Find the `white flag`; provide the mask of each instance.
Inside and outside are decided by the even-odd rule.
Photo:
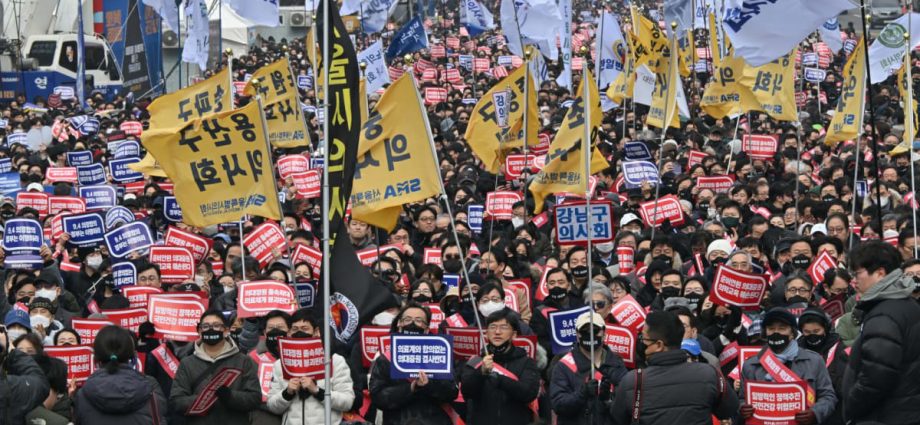
[[[821,38],[834,54],[838,53],[843,46],[843,41],[838,20],[836,17],[826,21],[820,26],[818,27]]]
[[[170,30],[177,33],[179,32],[179,6],[175,0],[143,0],[143,3],[147,6],[151,7],[161,18],[166,27]]]
[[[903,36],[909,26],[911,28],[910,43],[914,48],[920,41],[920,24],[907,25],[911,16],[905,15],[887,24],[870,46],[869,51],[870,70],[872,75],[871,83],[876,84],[885,80],[890,76],[896,74],[902,66],[905,49],[905,40]],[[920,13],[913,13],[912,20],[917,23],[920,18]]]
[[[495,28],[494,18],[487,8],[483,6],[476,0],[461,0],[460,15],[460,23],[466,26],[469,33],[474,37],[482,33]]]
[[[708,28],[709,23],[708,20],[708,14],[712,11],[716,10],[715,6],[715,0],[698,0],[695,2],[694,25],[694,29],[704,28]]]
[[[646,65],[641,65],[637,70],[636,80],[634,86],[633,98],[636,103],[651,106],[652,102],[652,93],[654,90],[656,82],[656,74],[649,69]]]
[[[596,39],[597,43],[596,50],[600,56],[596,64],[596,74],[599,75],[599,88],[603,89],[613,82],[624,69],[624,65],[623,61],[626,53],[625,40],[621,31],[619,24],[615,15],[609,12],[604,12]]]
[[[571,63],[572,51],[571,31],[572,23],[572,0],[560,0],[558,6],[563,22],[559,36],[562,56],[561,61],[563,65],[563,70],[558,76],[556,81],[559,86],[567,88],[571,90],[573,87]]]
[[[507,45],[511,52],[519,56],[524,57],[522,46],[528,44],[533,44],[544,56],[552,61],[558,60],[558,49],[556,45],[556,36],[563,24],[558,8],[553,0],[502,0],[501,9],[501,23],[503,32],[508,40]],[[515,20],[515,8],[516,10],[517,20]]]
[[[384,29],[389,18],[395,10],[399,1],[393,0],[345,0],[340,9],[340,15],[342,16],[360,13],[362,17],[361,24],[363,31],[367,34],[378,33]],[[320,0],[312,0],[318,4]]]
[[[694,22],[694,9],[692,4],[692,0],[665,0],[663,5],[667,30],[670,32],[670,24],[673,22],[678,24],[676,30],[679,39],[686,37],[687,31],[692,29]]]
[[[745,2],[726,9],[722,27],[735,47],[735,56],[741,57],[753,67],[764,65],[789,53],[809,34],[827,20],[838,15],[842,12],[855,7],[851,0],[772,0],[774,1]]]
[[[382,40],[378,40],[365,50],[359,53],[357,57],[359,63],[363,62],[367,65],[365,70],[366,90],[367,93],[373,93],[387,84],[391,82],[384,55]]]
[[[225,0],[232,10],[241,17],[257,25],[272,27],[277,27],[279,24],[279,7],[278,0]]]
[[[189,0],[184,11],[186,17],[187,29],[187,34],[182,53],[182,60],[186,62],[198,64],[201,71],[205,71],[207,67],[209,48],[209,24],[207,7],[204,0]]]

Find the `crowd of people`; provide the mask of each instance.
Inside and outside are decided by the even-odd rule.
[[[479,355],[457,359],[451,379],[391,377],[391,359],[385,351],[366,361],[359,332],[350,341],[335,341],[329,379],[285,378],[279,365],[279,338],[320,338],[326,333],[321,300],[292,313],[276,310],[261,317],[237,318],[237,284],[253,280],[316,284],[321,271],[286,257],[297,245],[320,246],[321,198],[301,199],[291,180],[278,182],[285,195],[281,224],[289,250],[275,250],[267,267],[248,254],[239,237],[267,220],[254,216],[244,223],[196,228],[170,221],[163,211],[168,181],[146,175],[143,186],[119,196],[119,203],[159,236],[171,225],[207,238],[214,244],[186,283],[163,283],[160,266],[138,253],[132,254],[137,286],[205,294],[210,308],[198,319],[196,342],[161,339],[149,321],[132,330],[113,325],[102,328],[91,343],[96,372],[78,383],[65,362],[45,352],[45,348],[84,345],[72,319],[106,317],[106,312],[132,306],[111,275],[115,260],[103,245],[75,247],[66,233],[45,241],[38,269],[2,268],[4,296],[0,298],[0,424],[320,424],[325,420],[324,402],[331,399],[332,423],[402,424],[740,424],[757,420],[758,405],[745,396],[747,382],[784,382],[789,373],[808,390],[808,404],[783,424],[910,424],[920,417],[920,265],[914,222],[917,218],[912,163],[919,147],[904,131],[904,107],[893,77],[872,89],[867,105],[874,113],[858,143],[823,143],[840,88],[846,51],[835,52],[824,82],[795,81],[806,95],[795,122],[780,122],[757,110],[733,119],[714,119],[700,108],[701,93],[710,80],[711,67],[683,78],[691,117],[664,134],[643,124],[650,107],[627,100],[604,114],[596,145],[610,165],[597,174],[596,199],[613,203],[615,239],[587,247],[557,244],[552,199],[547,200],[548,215],[535,215],[532,195],[514,205],[512,220],[487,220],[480,231],[471,226],[469,205],[482,205],[489,191],[526,191],[534,176],[526,170],[519,179],[486,172],[464,138],[477,98],[501,79],[497,57],[511,55],[497,28],[477,37],[462,34],[457,0],[445,0],[422,9],[434,45],[456,37],[461,43],[441,58],[426,50],[392,60],[390,67],[412,71],[416,60],[436,64],[437,79],[420,81],[420,87],[447,87],[448,98],[427,108],[452,217],[440,198],[407,205],[391,233],[352,219],[346,229],[356,251],[381,247],[370,269],[390,290],[396,306],[363,319],[363,325],[405,334],[447,333],[449,328],[481,328],[485,335]],[[107,98],[96,92],[86,100],[100,124],[97,132],[80,132],[70,118],[86,113],[70,99],[17,99],[1,106],[5,135],[28,133],[27,143],[3,144],[0,154],[20,176],[21,192],[74,196],[75,184],[49,180],[48,169],[67,166],[67,153],[88,151],[96,163],[106,164],[114,155],[108,143],[139,138],[120,130],[125,121],[146,123],[148,99]],[[287,54],[297,75],[314,75],[304,41],[265,39],[241,57],[222,57],[236,81]],[[711,291],[720,267],[767,276],[770,283],[758,307],[744,309],[715,300]],[[540,134],[554,136],[575,94],[555,82],[562,65],[547,61],[548,78],[538,83]],[[625,142],[643,141],[660,167],[660,187],[620,188]],[[633,334],[628,356],[608,343],[607,328],[620,325],[613,307],[633,299],[645,312],[644,325]],[[591,67],[599,5],[580,1],[573,3],[578,55]],[[639,204],[670,194],[680,199],[682,224],[666,222],[653,229],[640,215]],[[323,140],[313,89],[300,89],[312,142],[300,148],[275,149],[274,156],[314,152]],[[591,308],[575,320],[576,342],[565,352],[555,348],[550,312]],[[0,223],[19,218],[38,220],[52,234],[55,215],[17,204],[16,194],[7,194],[0,205]],[[737,142],[745,134],[776,135],[780,147],[771,160],[750,158]],[[241,371],[239,376],[215,390],[216,400],[204,416],[188,414],[215,375],[227,368]],[[697,187],[697,176],[733,175],[734,184],[724,193]],[[457,53],[490,59],[493,69],[475,73],[459,65]],[[381,34],[355,34],[357,50],[393,35],[392,27]],[[815,279],[809,271],[820,255],[829,255],[834,264]],[[260,362],[273,364],[269,386],[262,385]],[[706,28],[696,30],[697,47],[708,48]],[[537,341],[529,351],[513,342],[529,335]],[[626,5],[601,6],[627,20]],[[460,69],[463,82],[446,81],[447,69]],[[691,150],[706,153],[698,164],[688,165]],[[440,248],[438,260],[424,257],[425,248]],[[445,275],[462,276],[457,287],[445,283]],[[807,52],[819,40],[813,35],[800,46]],[[739,355],[741,346],[757,348],[751,355]],[[619,256],[620,248],[631,248],[632,258]],[[498,2],[483,3],[498,15]],[[369,93],[370,109],[381,94]],[[0,263],[10,256],[0,249]]]

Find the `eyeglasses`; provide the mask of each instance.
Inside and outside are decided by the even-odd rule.
[[[199,325],[199,331],[204,332],[211,330],[223,331],[226,327],[222,324],[214,323],[211,324],[205,323]]]
[[[426,216],[425,217],[421,217],[420,216],[419,221],[428,223],[436,221],[434,217]]]
[[[794,294],[805,295],[811,293],[811,289],[807,288],[787,288],[785,292],[788,294]]]
[[[421,318],[403,317],[399,322],[399,324],[405,326],[414,323],[419,326],[424,328],[428,326],[428,324],[425,318]]]
[[[155,275],[150,275],[152,276],[138,276],[137,279],[140,282],[155,282],[159,280],[159,277]]]
[[[497,297],[490,297],[492,298],[486,297],[482,297],[484,298],[480,299],[480,303],[488,302],[492,302],[503,303],[504,299],[501,297],[495,296]]]
[[[604,308],[608,305],[607,301],[602,300],[592,301],[592,305],[595,310],[603,309]]]
[[[490,331],[496,332],[506,332],[510,330],[511,330],[511,326],[507,324],[490,324],[487,329]]]

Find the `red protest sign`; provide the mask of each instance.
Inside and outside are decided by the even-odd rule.
[[[45,178],[51,183],[64,182],[73,184],[78,182],[78,173],[76,167],[51,167],[46,170]]]
[[[668,220],[674,228],[683,225],[685,221],[682,208],[677,197],[673,195],[667,195],[658,198],[657,203],[655,200],[644,202],[640,204],[640,214],[643,220],[647,225],[657,227]]]
[[[295,291],[289,286],[283,283],[272,281],[255,281],[251,282],[242,282],[238,284],[238,318],[261,317],[273,310],[281,310],[290,314],[294,312],[298,305]]]
[[[807,401],[805,385],[800,381],[781,383],[757,381],[745,381],[745,389],[746,403],[754,406],[754,414],[752,418],[744,420],[746,424],[767,425],[789,425],[797,423],[794,414],[807,409]]]
[[[67,364],[68,370],[67,376],[68,380],[72,379],[79,383],[84,382],[94,371],[93,348],[88,345],[81,345],[79,346],[61,346],[45,347],[45,353],[51,357],[59,359],[63,361]]]
[[[634,248],[627,246],[619,246],[616,248],[616,252],[619,268],[619,273],[623,275],[631,273],[635,267],[635,252]]]
[[[519,347],[523,348],[527,354],[531,359],[536,359],[537,347],[537,339],[536,335],[519,335],[512,340],[513,345]]]
[[[167,348],[166,344],[161,344],[151,351],[150,350],[150,355],[156,359],[164,371],[169,375],[171,379],[174,379],[179,366],[179,361],[173,353]]]
[[[772,135],[744,135],[742,141],[742,151],[748,154],[748,156],[754,159],[772,159],[778,148],[778,140],[776,136]]]
[[[148,302],[148,320],[154,325],[157,334],[167,339],[182,341],[194,341],[198,339],[197,327],[201,315],[207,310],[208,304],[207,300],[182,298],[173,297],[169,294],[150,295]]]
[[[728,193],[734,183],[734,177],[730,175],[717,175],[713,176],[698,176],[696,183],[698,190],[709,189],[716,193]]]
[[[528,309],[530,307],[531,293],[531,283],[530,278],[521,278],[523,279],[508,280],[506,284],[506,288],[510,289],[519,293],[524,293],[524,299],[527,304]],[[508,302],[506,294],[506,305]],[[515,304],[518,302],[515,300]]]
[[[441,258],[441,248],[425,248],[423,252],[423,264],[432,264],[440,266],[442,265]]]
[[[823,281],[825,272],[830,269],[836,267],[836,260],[824,249],[817,257],[813,259],[811,264],[807,270],[808,273],[814,283],[817,284]]]
[[[459,328],[450,327],[446,328],[447,335],[453,336],[453,344],[452,351],[455,356],[462,359],[468,359],[481,354],[481,332],[476,328]]]
[[[646,313],[643,307],[630,295],[626,295],[617,302],[610,311],[619,324],[633,332],[633,334],[638,335],[645,323]]]
[[[445,317],[444,313],[438,303],[428,303],[424,305],[430,310],[431,314],[431,318],[429,328],[433,333],[437,333],[439,328],[440,324],[444,321]]]
[[[386,326],[365,326],[360,329],[360,339],[362,358],[362,363],[365,367],[369,367],[372,362],[381,348],[381,337],[389,335],[390,328]]]
[[[543,271],[540,281],[538,284],[537,290],[535,296],[535,300],[541,301],[545,299],[549,294],[548,289],[546,285],[547,278],[551,268],[546,267]]]
[[[258,378],[262,395],[262,399],[263,403],[267,401],[271,386],[274,366],[273,362],[267,361],[263,361],[260,356],[259,359],[256,363],[258,364]]]
[[[92,346],[96,336],[101,329],[106,326],[115,325],[112,321],[105,319],[83,319],[73,318],[71,322],[73,328],[77,333],[80,338],[80,343],[87,345]]]
[[[631,368],[635,366],[635,334],[628,328],[620,326],[607,324],[604,342],[611,350],[622,358],[627,367]]]
[[[16,200],[17,212],[22,210],[24,208],[32,208],[38,211],[40,217],[47,216],[49,211],[49,194],[42,192],[19,192],[16,196]]]
[[[272,249],[278,249],[283,255],[287,250],[287,243],[284,233],[278,224],[273,222],[266,222],[256,228],[243,238],[243,243],[247,250],[249,250],[251,256],[257,259],[262,267],[269,265],[273,258]]]
[[[68,211],[74,214],[80,214],[86,212],[86,201],[80,197],[62,196],[50,196],[48,199],[48,215],[56,215],[63,211]]]
[[[135,121],[127,121],[122,123],[121,123],[119,128],[127,135],[140,136],[143,131],[143,127],[142,123]]]
[[[161,281],[165,283],[182,283],[191,280],[195,272],[195,260],[190,250],[186,248],[167,246],[150,246],[149,259],[150,263],[159,265]]]
[[[537,167],[537,156],[530,154],[526,155],[520,154],[513,154],[506,157],[504,172],[506,180],[511,180],[519,178],[525,169],[529,169],[531,170]]]
[[[124,309],[102,310],[102,313],[117,326],[127,329],[137,334],[139,325],[147,320],[148,314],[146,308],[128,308]]]
[[[300,199],[312,199],[320,196],[321,192],[321,177],[320,170],[315,169],[302,172],[294,173],[290,175],[296,190],[296,197]]]
[[[188,416],[204,416],[217,401],[216,390],[220,387],[229,386],[242,374],[242,370],[235,368],[224,368],[215,374],[198,395],[189,408],[185,413]]]
[[[688,168],[692,167],[697,164],[702,164],[703,159],[708,155],[703,152],[695,150],[690,150],[688,153]]]
[[[840,317],[845,313],[845,305],[846,293],[842,293],[828,299],[824,299],[821,301],[820,308],[830,317],[832,322],[836,321]]]
[[[489,219],[500,220],[511,220],[513,217],[513,205],[523,199],[522,194],[517,192],[509,191],[496,191],[487,193],[486,204],[486,215]]]
[[[539,143],[531,148],[532,153],[539,156],[546,155],[550,147],[551,143],[551,138],[549,134],[545,133],[539,133],[538,136]]]
[[[284,379],[290,379],[294,377],[310,377],[316,380],[324,378],[324,362],[323,343],[321,339],[317,338],[306,339],[292,338],[281,338],[279,341],[280,362]]]
[[[154,287],[140,286],[133,285],[133,286],[121,287],[122,295],[128,299],[130,308],[146,308],[148,304],[148,296],[152,294],[161,294],[163,293],[162,289]]]
[[[291,155],[285,155],[278,158],[277,164],[278,174],[281,179],[286,179],[295,173],[301,173],[310,169],[309,164],[309,158],[304,155],[293,154]]]
[[[318,249],[314,247],[301,244],[298,243],[291,257],[291,263],[295,265],[304,262],[310,265],[313,270],[316,271],[320,270],[322,266],[322,252]]]
[[[164,237],[164,243],[168,246],[185,248],[190,251],[196,264],[201,262],[207,258],[213,243],[211,239],[189,232],[185,231],[173,226],[169,226]]]
[[[724,305],[732,305],[747,309],[758,309],[769,280],[766,275],[754,274],[742,272],[723,265],[718,268],[710,294],[710,298],[713,303]]]

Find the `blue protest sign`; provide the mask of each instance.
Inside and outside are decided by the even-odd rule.
[[[855,186],[856,190],[855,190],[857,197],[866,197],[869,191],[868,189],[868,185],[866,180],[857,180]]]
[[[115,159],[109,161],[109,167],[113,180],[119,183],[129,183],[143,179],[143,174],[130,169],[128,165],[140,162],[140,158],[136,157],[129,158]]]
[[[29,136],[23,132],[18,132],[16,133],[12,133],[7,135],[7,147],[11,147],[16,144],[28,145],[27,141]]]
[[[583,201],[577,201],[573,203],[558,205],[555,210],[556,238],[559,245],[587,244],[589,238],[587,204]],[[612,204],[608,202],[591,203],[591,239],[593,243],[600,243],[612,241],[614,237],[613,224],[613,211]]]
[[[20,176],[18,172],[8,172],[0,174],[0,193],[7,194],[14,192],[20,191],[22,188],[20,181]]]
[[[456,274],[444,274],[442,277],[442,283],[449,288],[453,287],[459,289],[460,276]]]
[[[310,159],[310,168],[313,169],[319,169],[323,168],[324,164],[324,159],[323,157],[319,157],[311,156]]]
[[[153,239],[149,228],[145,223],[136,221],[105,233],[104,237],[106,245],[110,254],[116,258],[123,258],[130,253],[136,251],[148,248],[153,244]]]
[[[577,330],[575,325],[578,317],[582,314],[591,311],[591,306],[585,306],[578,308],[569,310],[553,312],[549,313],[550,330],[550,334],[552,342],[552,350],[553,354],[558,354],[569,350],[576,341]]]
[[[98,163],[77,167],[78,180],[78,184],[82,186],[89,186],[105,184],[106,182],[106,178],[105,167],[99,163]]]
[[[115,288],[119,288],[127,286],[131,286],[136,284],[136,276],[137,272],[134,264],[130,262],[120,262],[112,266],[112,276]]]
[[[86,213],[84,214],[70,215],[62,218],[62,223],[63,231],[70,235],[70,243],[80,246],[88,246],[97,245],[102,242],[105,232],[104,223],[101,215],[97,213]]]
[[[416,335],[392,334],[391,338],[390,355],[391,365],[390,374],[392,379],[407,379],[418,378],[420,372],[424,371],[429,379],[453,379],[453,369],[452,336],[442,335]]]
[[[304,75],[300,75],[298,76],[297,77],[297,84],[298,88],[306,90],[312,88],[312,80],[310,76]]]
[[[114,158],[119,159],[136,158],[140,158],[140,146],[137,141],[131,140],[127,140],[123,141],[119,141],[114,148]]]
[[[294,287],[295,289],[297,298],[300,308],[312,308],[315,300],[316,290],[315,281],[311,281],[309,282],[295,283]]]
[[[468,225],[473,232],[477,233],[481,233],[483,226],[483,221],[484,213],[485,209],[483,205],[469,204],[467,213],[468,217]]]
[[[85,166],[89,165],[93,163],[93,155],[91,151],[87,151],[79,151],[67,152],[66,156],[68,164],[74,167]]]
[[[128,208],[121,206],[116,206],[107,211],[105,217],[105,224],[106,230],[111,230],[119,224],[125,224],[134,222],[136,218],[132,212]]]
[[[4,268],[11,270],[38,270],[42,268],[44,264],[44,261],[41,256],[33,254],[27,255],[11,255],[6,257],[4,261]]]
[[[6,173],[11,172],[12,168],[11,158],[0,158],[0,173]]]
[[[164,204],[163,209],[165,218],[170,221],[175,222],[182,222],[182,213],[181,209],[177,200],[174,196],[165,196],[164,199]]]
[[[636,142],[626,142],[624,147],[624,151],[625,155],[628,160],[641,160],[648,161],[652,160],[652,156],[649,150],[647,145],[642,142],[638,141]]]
[[[42,226],[35,220],[23,218],[14,218],[6,220],[3,234],[2,245],[7,254],[15,255],[38,254],[42,246],[43,232]]]
[[[657,167],[653,163],[646,161],[625,161],[622,163],[624,176],[626,182],[635,185],[640,185],[647,180],[649,183],[656,184],[660,183]]]
[[[78,190],[79,196],[85,200],[87,210],[93,210],[108,209],[113,207],[117,204],[116,191],[112,186],[100,185],[98,186],[91,186],[79,187]]]

